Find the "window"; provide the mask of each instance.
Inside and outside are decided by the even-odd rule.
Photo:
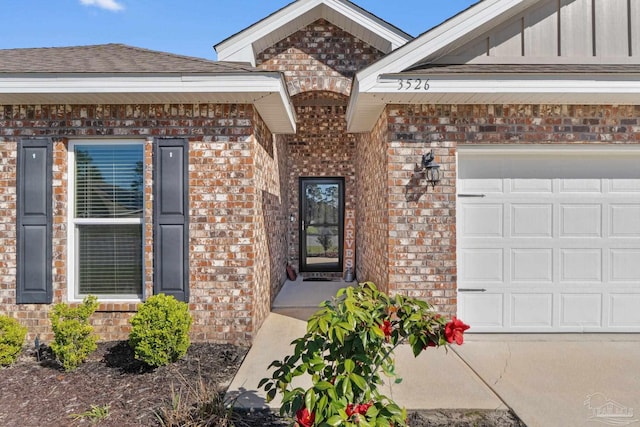
[[[69,155],[69,287],[70,299],[80,299],[89,294],[105,299],[117,300],[124,299],[139,299],[142,295],[143,273],[143,245],[144,159],[143,144],[134,142],[75,142],[70,144]]]

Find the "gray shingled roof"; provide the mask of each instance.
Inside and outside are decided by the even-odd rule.
[[[259,72],[263,71],[245,63],[212,61],[200,58],[185,56],[133,47],[121,44],[97,45],[71,47],[29,48],[0,50],[0,73],[226,73]]]
[[[413,74],[417,75],[434,74],[611,74],[631,74],[640,73],[640,64],[460,64],[446,65],[430,64],[405,71],[401,74]]]

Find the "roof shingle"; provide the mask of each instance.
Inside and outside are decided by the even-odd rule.
[[[9,49],[0,50],[0,73],[232,73],[255,72],[263,71],[245,63],[213,61],[206,59],[179,55],[129,46],[121,44],[98,45],[66,47]]]

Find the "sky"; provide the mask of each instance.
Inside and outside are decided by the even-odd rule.
[[[74,46],[111,43],[121,43],[142,48],[217,60],[213,46],[285,6],[293,0],[55,0],[0,0],[0,21],[2,25],[2,35],[0,39],[0,49],[39,47]],[[475,3],[478,0],[354,0],[356,4],[413,36],[417,36]]]

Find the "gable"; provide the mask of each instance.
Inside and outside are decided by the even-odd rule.
[[[356,37],[380,51],[388,53],[405,44],[410,40],[411,36],[347,0],[298,0],[276,12],[246,29],[230,37],[214,46],[219,60],[248,62],[256,66],[256,55],[316,21],[322,19],[327,21]]]
[[[625,0],[544,0],[538,2],[531,7],[477,37],[463,46],[445,54],[440,53],[423,59],[421,63],[446,64],[488,63],[637,63],[640,59],[640,2]]]
[[[359,71],[383,56],[383,52],[357,38],[324,19],[320,19],[269,47],[256,55],[256,67],[270,71],[278,71],[283,73],[289,92],[291,96],[310,91],[325,91],[334,92],[349,96],[351,89],[353,76]]]
[[[640,94],[640,2],[636,0],[483,0],[389,54],[356,75],[348,112],[348,131],[365,132],[370,130],[386,106],[390,104],[606,104],[635,105]]]

